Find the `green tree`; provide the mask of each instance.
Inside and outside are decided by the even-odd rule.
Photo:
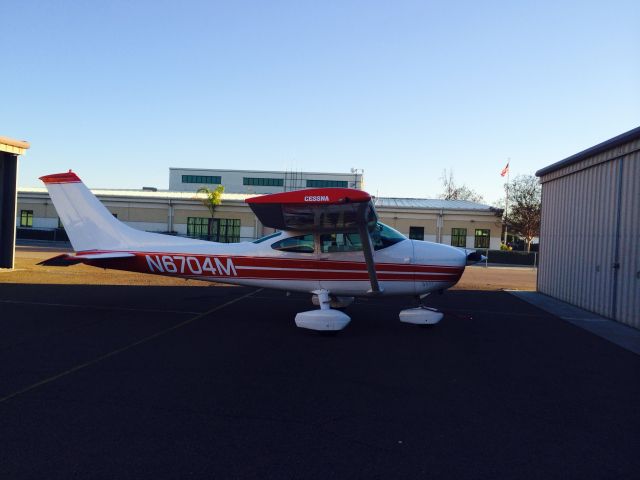
[[[200,187],[197,191],[198,194],[202,194],[206,195],[197,197],[209,211],[211,217],[208,222],[208,235],[210,239],[214,237],[215,234],[214,229],[214,224],[213,220],[215,215],[216,208],[222,203],[222,195],[224,191],[224,185],[219,185],[213,189],[205,186]]]
[[[532,175],[519,175],[508,184],[508,210],[506,213],[506,221],[510,230],[522,236],[526,243],[528,252],[529,252],[532,239],[539,235],[541,214],[541,186],[536,177]]]

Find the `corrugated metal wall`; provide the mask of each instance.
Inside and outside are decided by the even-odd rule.
[[[543,199],[538,287],[539,291],[577,306],[640,328],[640,154],[638,141],[616,149],[617,157],[610,151],[542,177],[543,187]]]
[[[618,279],[614,318],[640,329],[640,150],[623,158],[621,185],[622,189],[620,214],[619,243],[619,258],[620,266]]]

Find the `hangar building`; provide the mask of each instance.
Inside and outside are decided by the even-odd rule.
[[[17,185],[18,159],[18,155],[24,155],[29,147],[29,142],[16,140],[6,137],[0,137],[0,268],[14,268],[16,225]]]
[[[584,309],[640,329],[640,131],[639,127],[535,172],[542,184],[542,212],[540,238],[540,260],[537,281],[538,291]]]

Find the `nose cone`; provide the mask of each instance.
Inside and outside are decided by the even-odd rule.
[[[441,266],[462,267],[466,266],[466,254],[459,249],[447,245],[417,240],[412,240],[414,251],[414,262],[417,264]]]

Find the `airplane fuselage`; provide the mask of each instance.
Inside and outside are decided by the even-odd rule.
[[[313,240],[317,247],[313,252],[305,253],[274,250],[271,246],[288,238],[300,236],[300,232],[282,232],[277,237],[257,243],[224,244],[209,242],[195,244],[189,247],[172,248],[169,244],[161,251],[126,251],[134,256],[127,258],[117,258],[95,262],[88,260],[84,263],[115,269],[248,286],[255,286],[303,292],[325,289],[336,295],[363,296],[370,294],[371,285],[362,251],[322,253],[318,245],[318,236]],[[429,242],[406,239],[375,252],[375,267],[383,295],[417,295],[448,288],[455,284],[463,273],[466,260],[466,254],[454,248]],[[98,253],[120,253],[113,251],[98,252],[94,251],[76,253],[77,258]]]

